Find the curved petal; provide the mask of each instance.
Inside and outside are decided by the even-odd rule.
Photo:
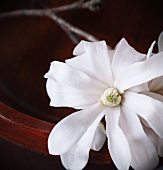
[[[101,149],[105,142],[106,138],[106,133],[104,127],[105,126],[101,123],[100,123],[97,128],[95,133],[91,148],[92,150],[99,151]]]
[[[159,36],[158,41],[158,46],[159,52],[163,51],[163,31],[162,31]]]
[[[158,149],[159,136],[149,127],[145,126],[143,126],[143,128],[145,132],[149,138],[153,143],[156,149]]]
[[[156,42],[155,40],[151,45],[148,51],[147,55],[147,59],[151,57],[152,55],[153,48]]]
[[[96,103],[85,109],[74,113],[68,116],[63,119],[54,127],[49,136],[48,141],[48,145],[49,153],[55,155],[60,155],[68,151],[73,145],[77,143],[90,126],[95,120],[98,116],[98,115],[106,108],[99,103]]]
[[[108,144],[108,148],[110,152],[111,157],[116,166],[119,170],[128,170],[131,162],[131,155],[129,145],[127,140],[124,134],[118,124],[119,124],[120,108],[118,105],[117,107],[113,107],[109,109],[108,108],[108,112],[105,117],[106,121],[106,134],[109,140]]]
[[[139,85],[129,88],[128,91],[134,92],[138,93],[146,91],[149,91],[149,88],[147,83],[146,83]]]
[[[163,96],[159,94],[151,92],[145,92],[145,96],[146,95],[153,98],[154,99],[155,99],[163,103]]]
[[[76,47],[74,50],[73,54],[76,55],[80,55],[70,59],[66,60],[66,63],[74,68],[75,68],[96,79],[102,82],[108,84],[106,85],[112,86],[114,81],[113,79],[111,67],[110,68],[111,62],[111,57],[106,44],[105,41],[95,42],[93,42],[81,41]]]
[[[125,68],[134,63],[142,60],[145,56],[145,54],[142,54],[138,52],[128,44],[126,40],[123,37],[117,45],[115,49],[115,52],[113,58],[111,67],[112,67],[114,77],[116,80],[116,78],[121,71]]]
[[[147,170],[155,168],[158,164],[159,161],[157,152],[155,147],[151,141],[147,136],[144,131],[140,121],[137,115],[132,111],[122,106],[122,110],[120,120],[120,126],[122,129],[129,143],[130,148],[131,152],[132,162],[131,160],[131,165],[133,168],[134,169],[140,169]]]
[[[105,113],[105,109],[96,119],[77,143],[72,147],[65,153],[61,155],[61,159],[62,163],[66,169],[76,170],[80,170],[84,168],[88,161],[89,157],[89,152],[91,148],[92,143],[94,138],[95,132],[99,123],[103,117]]]
[[[159,77],[163,75],[163,52],[159,52],[161,53],[156,54],[152,57],[147,60],[133,64],[121,71],[116,79],[115,78],[114,87],[116,88],[120,91],[119,92],[123,93],[124,91],[125,90],[135,86],[138,85],[145,83],[155,78]]]
[[[66,64],[61,62],[60,62],[55,61],[51,63],[50,70],[46,73],[44,77],[46,78],[53,79],[59,85],[67,86],[72,88],[87,92],[88,93],[94,94],[101,95],[108,86],[105,84],[89,76],[78,70],[73,68]]]
[[[81,91],[80,89],[76,89],[71,87],[62,85],[58,85],[53,79],[48,79],[46,85],[46,87],[48,95],[50,98],[51,99],[50,106],[61,107],[61,106],[66,107],[72,107],[78,109],[83,109],[87,107],[92,104],[96,103],[100,97],[100,95],[95,94],[91,94],[84,92],[86,91]]]
[[[145,119],[148,123],[151,128],[161,137],[163,137],[163,127],[162,129],[163,121],[163,103],[159,101],[145,95],[133,93],[134,92],[127,92],[123,95],[123,99],[122,104],[123,105],[139,115]]]
[[[163,142],[162,144],[160,138],[151,128],[144,126],[144,128],[145,132],[150,139],[153,143],[155,146],[155,147],[158,151],[159,156],[163,156]]]
[[[150,91],[163,91],[163,76],[157,78],[152,80],[149,86]]]

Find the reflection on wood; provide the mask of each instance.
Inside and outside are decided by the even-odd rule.
[[[36,151],[36,152],[48,155],[47,142],[48,136],[51,130],[54,126],[54,124],[37,119],[21,113],[9,107],[2,103],[0,103],[0,137],[8,140],[18,145],[28,149]],[[107,150],[105,147],[99,152],[92,152],[91,155],[91,160],[89,161],[96,163],[102,162],[106,164],[110,162],[110,158]]]

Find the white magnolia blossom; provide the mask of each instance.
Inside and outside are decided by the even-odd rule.
[[[163,140],[163,97],[158,93],[154,93],[153,90],[158,90],[160,86],[163,87],[163,82],[156,78],[163,76],[163,52],[159,52],[151,57],[150,51],[146,60],[147,55],[142,54],[138,52],[129,45],[124,38],[118,44],[114,50],[108,50],[106,43],[103,41],[91,43],[92,42],[81,41],[75,48],[73,53],[76,57],[69,59],[64,63],[55,61],[51,63],[50,71],[45,76],[47,79],[47,91],[51,100],[50,105],[57,107],[72,107],[80,110],[66,117],[57,124],[52,130],[48,139],[48,145],[49,153],[53,155],[60,155],[62,163],[66,169],[77,170],[83,169],[88,162],[90,149],[96,150],[100,150],[104,143],[107,136],[108,149],[112,159],[118,169],[123,170],[127,170],[130,166],[134,169],[139,170],[149,170],[155,168],[158,164],[159,160],[158,155],[163,156]],[[106,132],[100,121],[105,116],[106,124]],[[155,79],[157,85],[155,87],[153,79]],[[148,88],[149,81],[150,83]]]
[[[161,102],[163,102],[163,76],[154,79],[148,83],[149,89],[150,90],[144,93],[144,94],[153,98],[160,101]],[[147,122],[143,119],[142,120],[143,126],[146,133],[151,140],[154,144],[157,150],[160,157],[163,157],[163,138],[156,134],[155,131],[153,131]],[[163,32],[162,32],[159,37],[158,42],[158,48],[159,52],[163,51]],[[153,57],[152,53],[153,47],[155,43],[154,41],[151,46],[148,52],[147,58]]]

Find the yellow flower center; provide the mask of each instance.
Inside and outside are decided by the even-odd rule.
[[[108,106],[112,106],[110,107],[117,106],[119,105],[121,101],[121,97],[116,89],[112,88],[109,88],[105,90],[100,99],[100,101],[104,104],[102,105]]]

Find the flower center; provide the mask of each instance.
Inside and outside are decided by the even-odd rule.
[[[111,107],[119,105],[121,101],[121,97],[116,89],[112,88],[109,88],[105,90],[100,99],[100,100],[103,104],[104,105],[109,106],[113,106]]]

